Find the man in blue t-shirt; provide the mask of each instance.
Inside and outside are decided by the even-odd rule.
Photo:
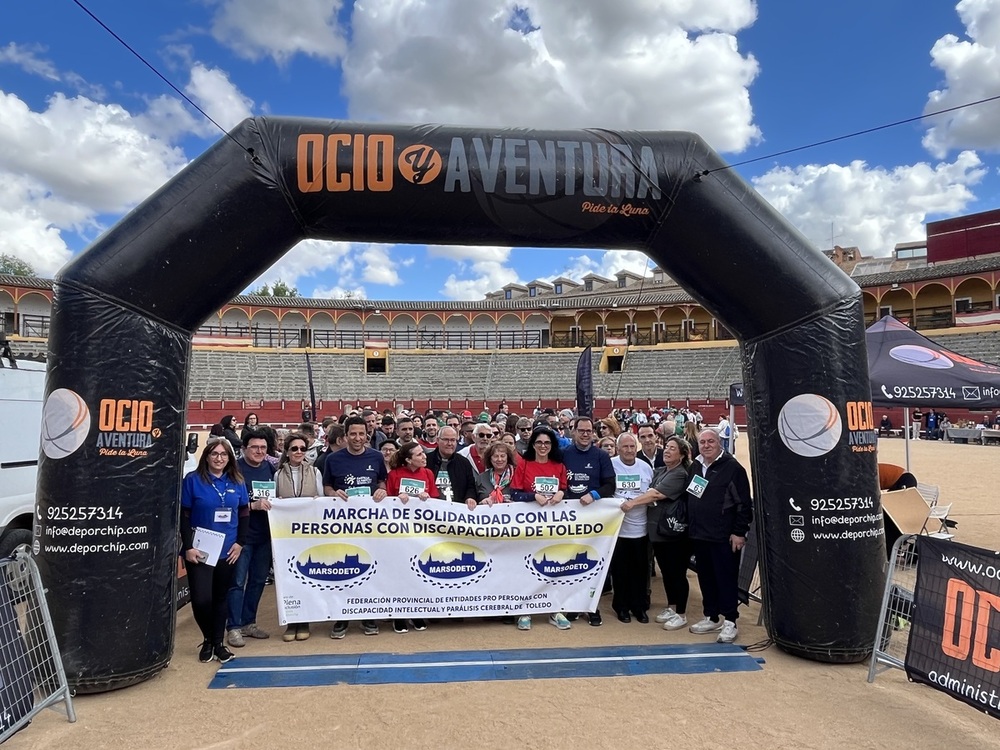
[[[227,595],[228,610],[227,643],[237,649],[245,645],[244,637],[266,639],[270,635],[256,625],[257,612],[272,562],[271,539],[267,512],[271,506],[270,499],[273,495],[274,467],[266,460],[267,440],[263,432],[253,430],[248,432],[243,441],[243,454],[237,461],[237,466],[242,474],[250,501],[250,509],[246,542],[234,568],[232,584]]]
[[[324,494],[345,500],[352,496],[371,496],[376,500],[380,500],[387,496],[385,490],[387,475],[384,460],[381,453],[369,446],[369,438],[364,420],[359,417],[351,417],[345,422],[346,436],[346,448],[330,454],[325,463],[323,473]]]
[[[382,454],[369,446],[369,437],[364,419],[360,417],[350,417],[344,423],[346,434],[346,447],[328,455],[323,470],[324,495],[346,500],[360,496],[371,496],[376,502],[385,498],[387,474]],[[337,621],[332,628],[331,638],[340,639],[347,635],[348,621]],[[375,620],[362,620],[362,627],[365,635],[378,635],[379,629]]]
[[[587,505],[602,497],[613,497],[615,490],[615,472],[609,455],[593,444],[594,430],[592,418],[580,416],[572,420],[570,429],[571,443],[563,449],[563,460],[567,474],[567,491],[564,497],[568,499],[580,499],[582,505]],[[599,610],[589,614],[589,624],[596,627],[602,625],[602,618]]]

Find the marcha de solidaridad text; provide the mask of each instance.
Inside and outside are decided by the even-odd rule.
[[[576,509],[536,510],[482,514],[465,513],[458,511],[419,507],[349,507],[324,508],[321,521],[295,521],[290,524],[291,535],[314,535],[427,534],[484,538],[506,538],[560,536],[587,536],[599,534],[604,530],[604,524],[578,522]]]

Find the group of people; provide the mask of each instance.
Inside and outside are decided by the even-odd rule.
[[[668,604],[654,618],[666,631],[687,627],[688,565],[693,554],[703,601],[703,617],[689,626],[692,633],[715,634],[720,642],[733,642],[738,635],[737,584],[740,555],[753,517],[750,487],[745,469],[727,449],[719,427],[701,428],[693,418],[648,420],[643,424],[621,423],[614,414],[599,420],[565,411],[518,417],[502,404],[496,413],[382,414],[364,409],[317,423],[307,422],[285,435],[259,424],[255,414],[248,415],[241,430],[232,415],[223,419],[182,486],[181,535],[195,618],[203,636],[200,660],[227,662],[248,639],[270,637],[257,623],[257,610],[272,564],[268,515],[272,499],[326,495],[348,501],[363,495],[378,502],[391,495],[405,502],[440,498],[465,505],[471,512],[483,505],[517,502],[551,506],[573,498],[584,504],[615,502],[625,515],[609,569],[613,611],[619,621],[649,623],[651,558],[659,568]],[[215,566],[208,566],[193,541],[197,527],[225,533],[223,552]],[[288,625],[282,639],[292,641],[310,638],[308,622]],[[569,629],[579,613],[552,613],[547,621],[560,630]],[[426,629],[426,620],[393,620],[394,632]],[[348,635],[348,621],[335,621],[329,635],[338,640]],[[360,624],[364,635],[378,635],[379,622],[364,619]],[[532,628],[531,616],[512,618],[520,631]],[[600,609],[585,615],[591,627],[603,624]],[[257,491],[261,482],[274,483],[271,495]]]

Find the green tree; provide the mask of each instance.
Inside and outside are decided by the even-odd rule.
[[[2,253],[0,256],[0,274],[5,274],[17,276],[35,276],[35,269],[28,263],[10,254]]]
[[[273,287],[265,283],[250,293],[257,296],[272,297],[298,297],[299,295],[297,288],[288,285],[279,279],[274,282]]]

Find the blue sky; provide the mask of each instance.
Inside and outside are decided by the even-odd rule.
[[[395,122],[696,131],[733,164],[894,121],[1000,94],[1000,0],[916,3],[905,0],[842,0],[837,3],[734,0],[517,0],[295,0],[143,0],[86,0],[82,3],[223,126],[228,128],[247,116],[269,114]],[[71,0],[40,0],[0,5],[0,251],[23,257],[47,277],[222,135]],[[866,255],[888,255],[896,243],[924,239],[924,222],[1000,206],[1000,103],[992,103],[816,148],[756,161],[736,169],[818,247],[858,245]],[[534,251],[518,248],[388,246],[308,241],[291,250],[260,281],[285,280],[307,295],[401,299],[417,282],[425,299],[475,299],[510,282],[647,268],[645,255],[611,249]]]

